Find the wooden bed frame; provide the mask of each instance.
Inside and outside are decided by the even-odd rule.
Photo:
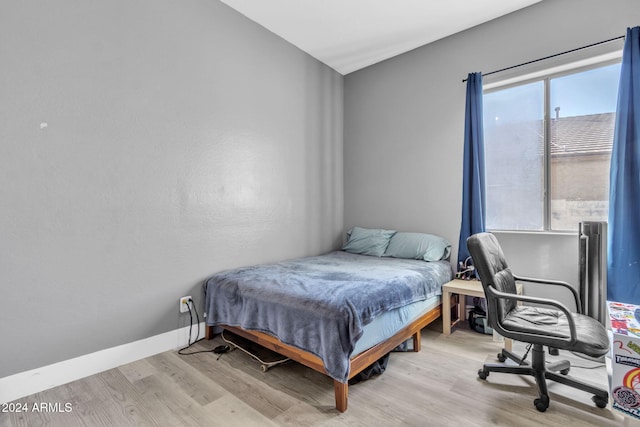
[[[413,338],[413,352],[419,352],[421,344],[421,330],[441,316],[441,304],[403,328],[389,339],[351,358],[349,380],[409,338]],[[247,330],[237,327],[222,325],[224,329],[243,337],[317,371],[326,374],[322,360],[315,355],[283,343],[273,336],[257,331]],[[335,401],[337,410],[343,412],[347,410],[348,398],[348,382],[344,383],[334,380]],[[206,326],[206,339],[213,338],[213,326]]]

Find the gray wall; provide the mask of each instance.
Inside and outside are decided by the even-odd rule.
[[[465,87],[461,81],[470,72],[488,72],[625,34],[626,28],[640,24],[640,2],[633,0],[606,1],[596,0],[547,0],[527,8],[351,74],[345,76],[345,227],[357,225],[430,232],[443,235],[456,247],[452,259],[456,259],[460,223]],[[519,274],[577,281],[577,235],[519,234],[501,233],[498,237],[512,266]]]
[[[178,315],[178,297],[191,294],[202,308],[201,281],[211,274],[230,267],[325,252],[338,246],[343,229],[343,77],[215,0],[141,0],[44,2],[32,0],[4,2],[0,16],[0,282],[0,377],[159,334],[188,324],[189,315]]]

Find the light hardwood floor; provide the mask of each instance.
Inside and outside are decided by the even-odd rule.
[[[0,413],[0,427],[19,426],[184,426],[331,426],[335,425],[364,426],[601,426],[640,425],[609,408],[599,409],[593,404],[589,395],[560,384],[549,384],[551,403],[546,413],[540,413],[534,407],[535,390],[533,378],[493,373],[484,381],[478,379],[477,372],[484,362],[494,362],[501,345],[488,336],[471,331],[463,325],[456,327],[450,336],[442,336],[440,320],[423,329],[423,347],[421,353],[393,353],[383,376],[349,387],[349,409],[343,414],[335,410],[333,380],[298,364],[288,363],[263,372],[258,364],[240,350],[225,354],[219,359],[212,352],[183,357],[174,352],[167,352],[15,401],[31,408],[33,404],[50,403],[64,409],[69,402],[70,412],[54,412]],[[606,387],[606,368],[586,369],[578,367],[598,365],[562,352],[560,357],[572,359],[572,375]],[[190,350],[211,349],[222,342],[218,338],[198,343]],[[515,342],[514,349],[521,354],[524,346]]]

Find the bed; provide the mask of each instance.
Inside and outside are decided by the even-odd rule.
[[[387,230],[372,230],[355,227],[348,233],[347,241],[341,250],[322,255],[229,270],[216,274],[205,281],[207,338],[211,338],[214,326],[222,327],[333,378],[337,410],[344,412],[347,408],[349,379],[407,340],[413,338],[413,351],[420,351],[420,330],[441,315],[441,287],[453,277],[452,267],[448,260],[451,245],[440,237],[418,233],[399,233]]]

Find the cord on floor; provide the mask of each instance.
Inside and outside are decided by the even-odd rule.
[[[178,355],[192,355],[201,353],[205,353],[214,352],[215,349],[207,350],[202,350],[185,353],[184,351],[205,338],[198,339],[200,332],[200,325],[199,316],[195,307],[192,299],[190,298],[187,302],[187,306],[189,311],[190,319],[188,345],[178,350]],[[194,312],[197,320],[197,334],[195,339],[192,343],[193,316]]]

